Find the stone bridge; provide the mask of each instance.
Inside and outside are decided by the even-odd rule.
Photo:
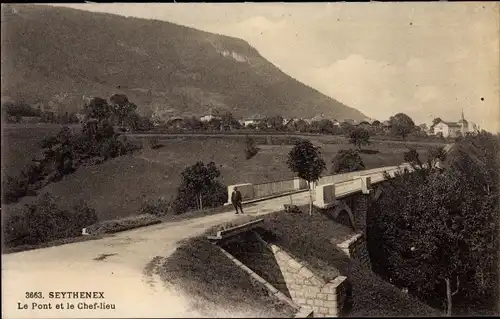
[[[409,163],[403,163],[398,166],[391,166],[348,173],[325,176],[311,186],[313,205],[318,209],[323,210],[332,215],[334,219],[353,228],[357,234],[352,238],[338,247],[354,259],[358,259],[363,264],[369,267],[370,263],[366,246],[366,220],[368,208],[371,202],[376,201],[382,193],[381,183],[385,181],[386,177],[393,178],[397,172],[414,171]],[[296,177],[295,179],[255,185],[248,183],[227,186],[229,199],[234,188],[238,186],[243,198],[243,204],[249,204],[259,202],[268,202],[275,197],[274,202],[279,202],[283,204],[304,205],[309,202],[309,188],[307,182]]]
[[[336,216],[341,212],[345,211],[348,215],[353,227],[364,227],[364,217],[358,216],[362,207],[366,206],[367,201],[371,199],[377,199],[380,195],[380,190],[377,191],[377,185],[385,181],[385,173],[389,174],[390,177],[394,177],[397,172],[412,171],[413,169],[409,163],[404,163],[398,166],[390,166],[373,169],[340,174],[324,176],[316,182],[311,184],[311,191],[313,199],[313,205],[318,208],[330,211]],[[236,186],[242,194],[243,200],[243,204],[247,204],[264,201],[279,197],[304,193],[304,196],[308,196],[309,187],[307,181],[297,178],[293,179],[261,184],[257,184],[245,183],[228,186],[228,201],[230,200],[231,194]],[[229,201],[226,205],[231,205]]]

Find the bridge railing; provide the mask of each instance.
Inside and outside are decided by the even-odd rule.
[[[337,199],[354,193],[361,192],[367,194],[371,191],[371,186],[374,184],[379,183],[385,180],[384,172],[388,173],[390,177],[394,177],[397,172],[404,172],[405,168],[412,172],[411,166],[405,163],[398,167],[382,168],[377,172],[373,172],[370,174],[365,174],[355,177],[349,181],[319,185],[315,190],[315,196],[314,205],[321,208],[325,208],[335,204]]]
[[[291,179],[293,180],[288,180],[266,183],[253,185],[254,191],[254,198],[262,198],[271,196],[284,193],[290,192],[301,189],[299,185],[297,188],[295,179]]]
[[[248,201],[262,199],[282,194],[304,191],[308,189],[308,183],[302,179],[297,178],[288,180],[257,184],[246,183],[228,186],[228,204],[230,204],[231,193],[236,186],[242,194],[243,201]],[[390,166],[372,169],[341,174],[329,175],[320,178],[318,182],[312,185],[312,190],[321,186],[333,184],[337,185],[337,194],[345,189],[350,189],[357,188],[357,186],[364,179],[361,177],[371,176],[371,183],[378,182],[383,180],[383,172],[387,172],[393,175],[398,170],[409,167],[409,163],[404,163],[399,166]]]

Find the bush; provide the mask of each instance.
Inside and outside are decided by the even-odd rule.
[[[205,208],[211,208],[221,206],[227,199],[227,192],[225,187],[218,179],[220,176],[220,172],[215,163],[211,162],[206,165],[200,161],[195,164],[184,169],[182,173],[182,181],[180,187],[179,185],[177,196],[173,204],[174,210],[176,214],[183,213],[190,210],[201,210]]]
[[[177,196],[172,205],[175,214],[181,214],[190,211],[195,210],[199,210],[198,200],[193,191],[189,189],[182,183],[178,190]],[[203,191],[201,195],[202,195],[202,199],[203,209],[216,207],[221,206],[226,202],[227,202],[228,196],[226,187],[218,181],[213,181],[209,189]]]
[[[169,200],[165,200],[164,198],[160,198],[155,201],[151,202],[148,201],[144,202],[141,208],[141,214],[149,214],[158,217],[160,217],[172,214],[173,212],[172,202]]]
[[[357,128],[349,132],[348,136],[349,138],[349,142],[359,149],[364,145],[366,145],[370,144],[370,135],[368,131],[362,128]]]
[[[404,152],[404,161],[409,163],[413,165],[419,165],[419,167],[422,163],[419,157],[419,153],[416,150],[416,149],[411,148],[407,151],[409,152]]]
[[[336,174],[339,173],[344,173],[356,171],[365,169],[365,166],[358,152],[354,150],[350,149],[348,150],[340,150],[337,154],[332,160],[332,173]]]
[[[81,235],[82,228],[97,222],[97,216],[94,209],[90,208],[85,202],[79,202],[68,210],[60,208],[56,203],[56,198],[45,192],[34,204],[14,207],[5,217],[4,226],[5,246],[12,247],[23,245],[34,245],[62,238],[75,237]]]
[[[246,146],[245,147],[245,157],[247,160],[250,159],[258,153],[259,149],[255,146],[255,142],[251,137],[247,136],[246,135],[245,142]]]
[[[2,178],[2,203],[7,204],[18,201],[17,200],[22,197],[27,195],[27,180],[23,178],[7,176],[4,178]]]
[[[151,225],[161,223],[161,221],[158,217],[146,214],[144,215],[132,216],[127,218],[116,220],[109,220],[98,223],[93,224],[87,227],[86,227],[89,234],[94,235],[98,235],[109,234],[128,230]]]

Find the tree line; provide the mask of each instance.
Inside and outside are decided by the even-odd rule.
[[[73,173],[81,166],[95,165],[115,157],[130,153],[140,147],[130,142],[126,137],[115,131],[112,122],[130,120],[134,121],[140,118],[135,112],[135,107],[127,106],[123,108],[114,107],[103,98],[94,98],[84,106],[84,113],[88,119],[81,124],[81,130],[73,130],[68,127],[63,126],[58,134],[43,139],[40,143],[41,155],[33,158],[31,163],[22,170],[21,175],[16,177],[5,174],[2,179],[2,203],[12,203],[25,196],[35,194],[37,190],[52,182],[60,180],[65,175]],[[116,103],[115,95],[109,100]],[[141,125],[140,119],[134,124]],[[128,100],[124,100],[129,104]]]
[[[434,307],[442,309],[448,316],[469,314],[490,315],[494,312],[498,297],[498,261],[499,240],[498,236],[500,215],[499,202],[499,179],[500,137],[483,131],[477,134],[470,134],[459,140],[447,156],[442,150],[434,150],[425,162],[415,150],[406,151],[405,157],[416,171],[411,174],[400,174],[383,185],[382,197],[370,207],[367,223],[368,236],[367,240],[374,271],[397,286],[406,288],[408,292]],[[442,165],[436,166],[438,160]]]
[[[57,114],[53,112],[41,110],[40,108],[35,108],[27,103],[20,101],[8,101],[2,104],[2,117],[6,123],[17,123],[21,122],[23,117],[35,117],[39,118],[39,122],[43,123],[66,124],[76,124],[80,121],[75,112],[65,112],[61,114]]]

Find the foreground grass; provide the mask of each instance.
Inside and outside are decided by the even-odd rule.
[[[15,253],[25,251],[36,249],[47,248],[55,246],[60,246],[62,245],[94,240],[102,239],[105,236],[101,235],[90,235],[88,236],[83,236],[67,238],[59,239],[47,242],[34,245],[24,245],[13,247],[2,247],[2,254]]]
[[[196,309],[210,316],[218,316],[217,311],[211,313],[211,306],[223,305],[226,309],[231,309],[231,312],[245,316],[266,317],[291,317],[296,311],[288,305],[279,301],[273,296],[269,296],[268,291],[259,283],[253,280],[249,275],[234,264],[214,245],[207,241],[204,237],[200,236],[187,241],[181,246],[164,262],[153,271],[149,269],[149,273],[156,273],[165,281],[181,289],[196,301],[193,305]]]
[[[133,216],[117,220],[110,220],[97,223],[86,228],[88,232],[93,235],[99,235],[110,234],[114,233],[133,229],[161,223],[161,219],[152,215],[145,214],[143,215]]]

